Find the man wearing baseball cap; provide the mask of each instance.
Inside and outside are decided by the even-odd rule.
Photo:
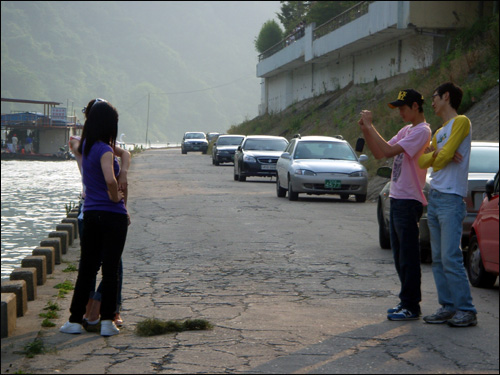
[[[402,119],[408,124],[401,128],[395,136],[387,141],[379,134],[372,122],[372,112],[364,109],[361,113],[361,118],[358,123],[362,131],[367,144],[376,159],[394,157],[392,172],[390,192],[390,237],[395,265],[401,284],[399,296],[400,302],[394,307],[387,310],[387,318],[394,321],[417,320],[421,314],[420,306],[421,296],[421,279],[419,233],[419,228],[418,224],[423,212],[423,208],[427,202],[422,190],[425,184],[426,170],[419,168],[418,160],[431,140],[431,130],[429,125],[425,120],[423,109],[424,97],[413,89],[407,89],[399,92],[397,99],[387,104],[392,108],[398,108]]]

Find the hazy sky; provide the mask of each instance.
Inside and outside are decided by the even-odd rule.
[[[148,106],[148,91],[152,93],[149,122],[152,136],[157,128],[176,129],[175,138],[181,136],[181,126],[192,124],[204,124],[202,131],[225,131],[230,127],[257,116],[260,102],[260,78],[255,77],[258,57],[254,42],[263,24],[270,19],[277,19],[276,15],[280,10],[280,1],[260,1],[162,2],[158,1],[138,2],[98,2],[64,1],[44,3],[51,5],[50,10],[40,2],[39,8],[34,8],[27,2],[18,2],[20,9],[29,15],[31,24],[37,20],[38,13],[46,11],[49,16],[56,14],[61,18],[53,24],[58,26],[62,23],[80,38],[71,39],[61,50],[59,40],[65,41],[64,36],[50,31],[50,22],[44,25],[44,39],[36,36],[37,28],[28,31],[39,44],[49,42],[54,55],[78,59],[83,67],[99,67],[99,72],[123,70],[124,78],[104,76],[97,77],[92,69],[73,73],[77,76],[85,75],[85,84],[75,93],[70,86],[47,91],[47,97],[37,99],[61,102],[63,106],[82,108],[87,102],[87,96],[106,97],[106,88],[118,83],[130,81],[129,87],[123,87],[120,95],[113,95],[113,104],[118,108],[125,127],[143,128]],[[23,65],[22,52],[14,53],[17,44],[10,43],[9,57],[20,56],[19,62]],[[49,87],[50,82],[44,80],[44,74],[38,74],[41,87]],[[30,93],[16,90],[17,98],[31,98]],[[54,69],[73,69],[76,65],[66,64]],[[147,85],[139,86],[143,83],[152,82],[155,89],[148,89]],[[35,108],[10,108],[14,110],[39,110]],[[17,36],[3,29],[12,40]],[[154,139],[161,143],[161,131]],[[119,66],[110,66],[111,62],[115,64],[118,58]],[[6,21],[2,11],[2,25]],[[162,95],[169,102],[162,103]],[[29,67],[36,72],[37,65]],[[81,113],[76,114],[83,121]],[[31,61],[37,61],[36,55]]]

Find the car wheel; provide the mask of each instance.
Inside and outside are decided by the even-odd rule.
[[[286,196],[286,189],[282,188],[280,184],[279,177],[277,174],[276,179],[276,189],[277,197],[279,197],[281,198]]]
[[[385,221],[383,217],[382,206],[381,200],[379,198],[377,208],[377,215],[379,227],[379,244],[382,249],[389,249],[391,248],[390,237],[389,232],[385,225]]]
[[[494,274],[489,273],[485,270],[482,262],[480,250],[478,242],[476,236],[473,236],[470,241],[468,248],[467,257],[466,267],[470,283],[476,287],[487,288],[491,288],[495,284],[497,276]]]
[[[298,193],[294,192],[292,186],[291,180],[289,177],[288,188],[288,199],[291,201],[297,201],[298,199]]]
[[[214,164],[217,166],[221,165],[220,164],[218,160],[214,159]]]
[[[182,154],[187,154],[187,151],[185,149],[181,149]]]
[[[247,181],[246,180],[246,176],[243,176],[241,172],[241,170],[239,170],[238,179],[238,181],[243,182]]]
[[[358,194],[360,195],[355,195],[356,201],[357,202],[358,202],[362,203],[366,201],[367,195],[365,194]]]

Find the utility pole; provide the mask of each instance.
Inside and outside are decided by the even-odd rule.
[[[146,142],[146,149],[147,147],[148,135],[149,119],[150,100],[150,94],[148,91],[148,103],[147,120],[147,124],[146,135],[146,139],[145,144]]]

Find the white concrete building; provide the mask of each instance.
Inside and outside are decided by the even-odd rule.
[[[449,41],[448,34],[450,30],[469,26],[482,15],[492,11],[495,2],[461,1],[365,1],[318,27],[314,24],[306,25],[305,35],[286,46],[284,41],[261,54],[257,68],[257,76],[262,78],[261,87],[261,103],[259,107],[259,115],[280,112],[292,104],[311,97],[342,88],[351,83],[357,84],[371,82],[429,66],[447,49]]]

